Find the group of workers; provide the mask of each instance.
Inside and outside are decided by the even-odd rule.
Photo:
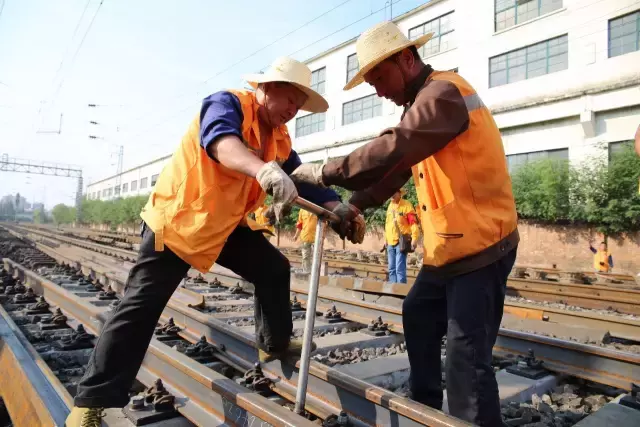
[[[497,384],[491,363],[493,349],[502,316],[507,277],[514,263],[519,240],[515,205],[500,133],[490,112],[472,86],[456,72],[434,70],[422,61],[417,49],[429,41],[431,33],[410,41],[394,23],[384,22],[361,34],[356,44],[359,72],[345,85],[345,91],[365,82],[374,88],[377,95],[405,108],[399,123],[345,157],[320,164],[302,164],[292,145],[286,125],[300,110],[314,113],[327,111],[327,101],[311,88],[311,70],[304,64],[286,57],[277,59],[265,73],[244,77],[255,90],[225,90],[205,98],[168,165],[164,168],[141,215],[143,221],[142,238],[138,258],[128,277],[122,301],[104,325],[80,384],[66,426],[100,426],[103,408],[124,406],[163,308],[190,268],[206,273],[217,262],[255,285],[256,344],[261,362],[301,352],[301,341],[291,338],[290,263],[264,236],[264,227],[247,217],[263,204],[267,193],[273,198],[264,215],[278,222],[298,195],[334,212],[341,221],[331,225],[341,238],[361,244],[365,232],[364,209],[379,206],[393,196],[388,214],[394,219],[387,235],[387,250],[398,266],[396,235],[410,235],[413,250],[418,237],[411,229],[419,223],[423,234],[423,265],[403,305],[403,326],[411,369],[410,388],[412,399],[440,410],[442,406],[441,341],[446,334],[447,357],[445,364],[448,407],[452,415],[482,426],[502,426]],[[419,203],[417,213],[395,195],[413,175]],[[354,191],[349,200],[342,200],[329,186],[337,186]],[[396,281],[403,280],[403,270],[396,268]]]

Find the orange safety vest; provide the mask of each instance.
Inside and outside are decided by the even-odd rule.
[[[603,272],[609,272],[610,268],[609,261],[609,253],[606,251],[598,250],[594,255],[593,262],[593,266],[595,270]],[[603,265],[600,264],[602,261]]]
[[[469,125],[467,130],[448,143],[443,149],[412,167],[413,175],[419,200],[419,211],[424,238],[424,264],[438,267],[477,253],[500,241],[516,230],[517,217],[511,182],[506,163],[500,132],[490,112],[471,85],[458,74],[453,72],[434,72],[430,79],[448,81],[455,85],[463,96],[469,112]]]
[[[216,261],[228,237],[238,225],[246,225],[254,229],[255,221],[247,219],[247,215],[263,203],[266,196],[256,179],[230,169],[211,159],[200,145],[200,119],[199,114],[192,122],[179,147],[161,173],[146,205],[141,212],[141,217],[156,235],[155,246],[156,251],[162,251],[166,245],[183,260],[201,272],[206,273]],[[243,116],[242,131],[243,141],[249,150],[266,162],[275,161],[281,164],[288,158],[291,151],[291,141],[285,124],[275,129],[267,139],[265,147],[261,145],[257,112],[259,106],[252,91],[229,91],[238,97],[241,104]]]
[[[301,226],[300,235],[300,240],[304,243],[314,243],[315,239],[316,230],[317,222],[317,216],[303,209],[300,209],[296,226]]]
[[[270,233],[275,235],[275,227],[269,224],[269,219],[265,215],[269,207],[265,205],[262,205],[256,209],[254,213],[255,213],[255,218],[256,226],[251,226],[253,230],[260,228],[264,230],[268,230]],[[246,220],[250,221],[250,217]]]
[[[410,202],[404,199],[400,199],[399,203],[390,202],[386,212],[385,229],[385,240],[388,245],[397,245],[399,241],[398,228],[402,234],[410,234],[413,242],[417,241],[419,237],[418,224],[409,224],[407,217],[408,214],[416,214]]]

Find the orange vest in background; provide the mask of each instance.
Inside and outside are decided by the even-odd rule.
[[[230,169],[211,159],[200,145],[200,114],[192,122],[179,147],[161,173],[146,205],[141,212],[141,217],[156,235],[156,251],[162,251],[165,245],[191,266],[204,273],[210,269],[217,259],[228,237],[238,225],[246,225],[248,214],[263,203],[265,194],[256,179]],[[243,117],[242,129],[243,141],[249,150],[266,162],[275,160],[281,164],[288,158],[291,150],[291,141],[285,125],[274,130],[272,135],[267,138],[266,146],[261,146],[257,113],[258,107],[253,91],[229,91],[239,98],[242,107]]]
[[[609,272],[610,268],[609,261],[609,253],[606,251],[598,250],[594,255],[593,262],[593,266],[595,270],[602,272]],[[602,265],[599,263],[603,263]]]
[[[438,267],[477,253],[498,242],[516,230],[517,216],[511,183],[500,133],[490,112],[468,82],[455,72],[433,72],[429,79],[449,81],[456,86],[465,100],[469,113],[469,125],[467,130],[451,141],[444,148],[428,158],[413,166],[412,170],[419,201],[418,209],[424,236],[424,264]]]

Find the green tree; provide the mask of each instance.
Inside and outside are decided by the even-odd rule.
[[[596,226],[600,232],[607,234],[615,234],[636,231],[640,230],[640,197],[638,193],[638,187],[640,172],[640,159],[636,155],[633,149],[633,145],[629,143],[618,153],[614,153],[609,160],[608,164],[602,161],[584,162],[576,173],[576,182],[574,186],[575,200],[575,207],[572,202],[573,217]]]
[[[64,204],[58,204],[53,207],[51,214],[53,221],[56,225],[73,223],[75,221],[76,209],[73,207],[68,206]]]
[[[518,213],[522,218],[529,218],[552,222],[567,219],[569,215],[569,205],[570,171],[569,162],[560,160],[545,159],[521,165],[512,175],[513,192]]]

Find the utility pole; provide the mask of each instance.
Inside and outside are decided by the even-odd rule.
[[[118,197],[121,193],[121,183],[123,168],[123,164],[124,146],[120,144],[114,144],[118,149],[117,155],[118,157],[117,162],[116,179],[116,183],[114,191],[114,196]],[[88,108],[93,108],[104,107],[103,105],[95,104],[92,103],[88,104]],[[90,120],[89,122],[91,125],[100,126],[101,124],[94,120]],[[104,140],[106,139],[93,135],[89,135],[89,139],[100,139]],[[118,130],[116,127],[116,132]]]

